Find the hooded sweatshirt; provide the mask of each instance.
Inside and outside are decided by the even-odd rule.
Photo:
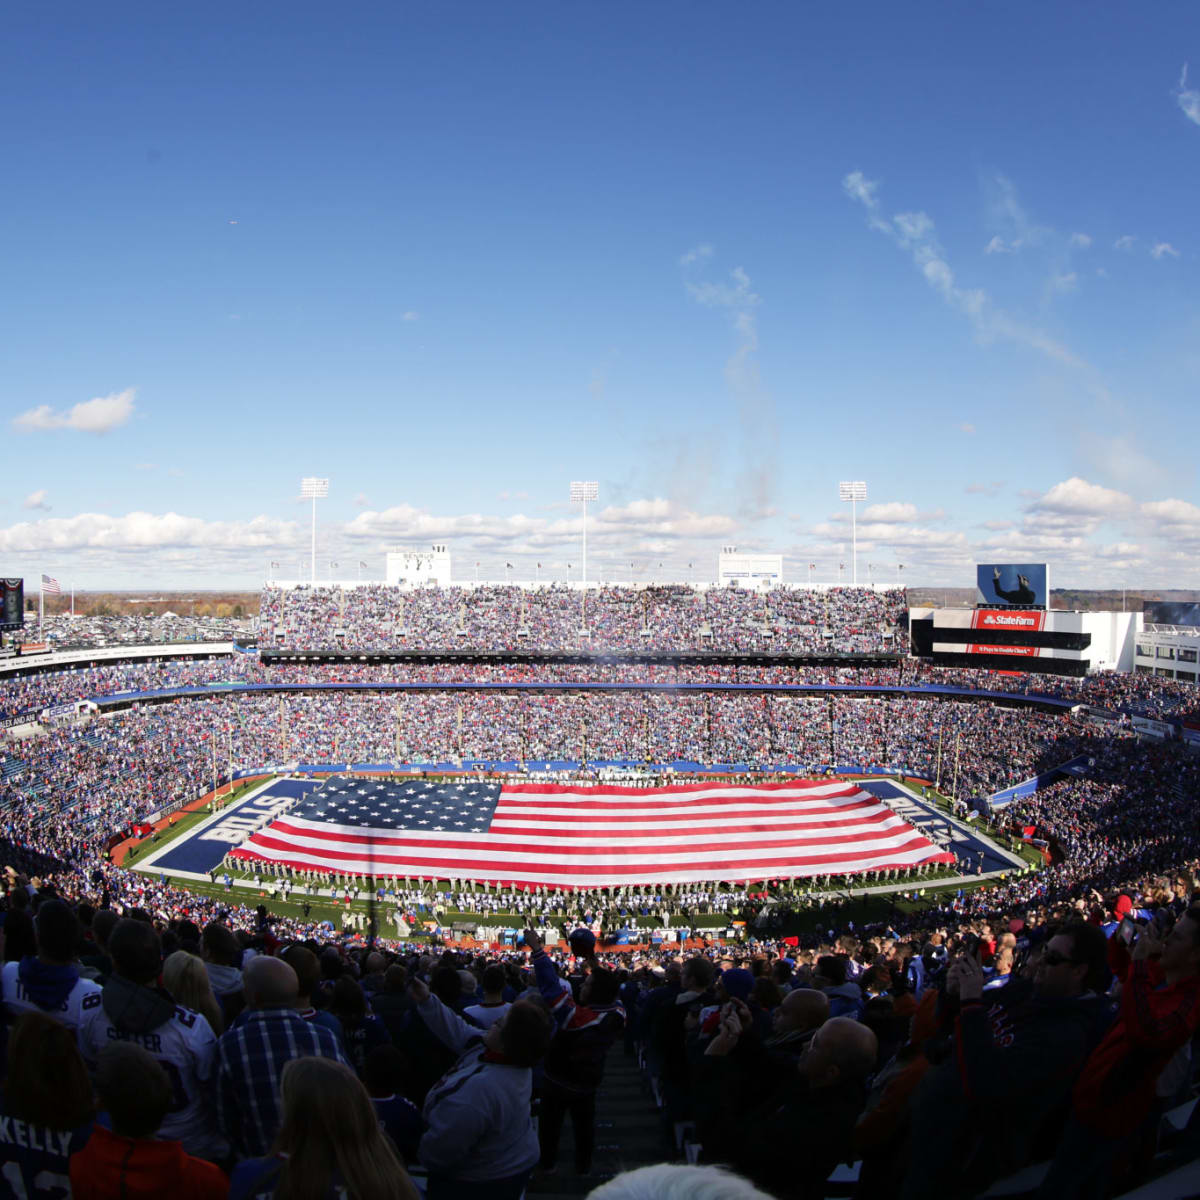
[[[81,978],[74,965],[45,963],[35,956],[26,956],[19,961],[5,964],[0,982],[4,1006],[11,1017],[15,1018],[24,1012],[39,1011],[53,1017],[71,1029],[78,1029],[86,996],[99,995],[100,987],[93,981]]]
[[[216,1131],[215,1118],[209,1109],[208,1096],[215,1064],[216,1038],[204,1015],[175,1005],[169,994],[160,988],[143,986],[114,975],[99,993],[85,999],[79,1034],[80,1048],[89,1067],[94,1068],[101,1049],[112,1040],[132,1041],[150,1052],[164,1068],[172,1087],[172,1102],[159,1132],[163,1138],[180,1140],[188,1153],[218,1157],[228,1146]]]
[[[178,1141],[123,1137],[97,1125],[85,1148],[70,1159],[71,1194],[78,1200],[105,1200],[117,1196],[130,1200],[152,1200],[168,1195],[174,1200],[221,1200],[228,1195],[229,1182],[223,1172],[213,1164],[187,1155]]]
[[[1074,998],[1038,997],[1027,979],[1018,979],[961,1008],[953,1026],[954,1042],[950,1058],[926,1073],[915,1096],[912,1111],[912,1145],[941,1144],[946,1152],[913,1165],[901,1191],[902,1200],[936,1193],[948,1197],[974,1195],[986,1190],[998,1170],[1018,1167],[1029,1160],[1036,1139],[1048,1121],[1064,1119],[1072,1085],[1089,1054],[1098,1045],[1113,1016],[1108,997],[1088,993]],[[993,1153],[997,1143],[1007,1147],[1002,1160]]]

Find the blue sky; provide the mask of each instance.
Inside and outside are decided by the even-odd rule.
[[[458,575],[578,571],[580,516],[566,501],[570,479],[600,482],[589,525],[590,576],[705,575],[722,544],[783,552],[790,578],[835,578],[851,541],[837,481],[866,479],[870,501],[859,509],[859,574],[968,587],[974,561],[1050,561],[1054,585],[1197,587],[1200,335],[1195,214],[1200,153],[1200,14],[1191,3],[1107,11],[1086,4],[920,5],[449,5],[300,5],[53,6],[6,13],[0,58],[5,188],[0,192],[3,486],[0,490],[0,572],[101,587],[257,587],[273,560],[287,576],[308,553],[308,507],[297,500],[301,475],[329,476],[332,490],[319,509],[320,561],[381,577],[385,547],[449,543]]]

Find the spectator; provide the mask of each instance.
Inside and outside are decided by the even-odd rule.
[[[293,969],[297,977],[299,992],[296,1001],[296,1008],[300,1016],[309,1023],[319,1025],[328,1030],[342,1043],[343,1037],[343,1028],[336,1015],[328,1011],[315,1008],[313,998],[322,980],[321,960],[307,946],[293,945],[283,952],[282,960]]]
[[[383,1022],[391,1039],[396,1041],[405,1022],[411,1013],[412,1005],[406,991],[408,978],[408,973],[404,966],[394,963],[386,968],[383,974],[383,988],[370,996],[371,1007],[375,1013]]]
[[[78,1038],[85,1060],[95,1069],[102,1049],[114,1041],[130,1040],[151,1049],[171,1082],[171,1095],[160,1132],[165,1139],[179,1139],[187,1153],[219,1160],[229,1149],[215,1127],[210,1098],[216,1047],[215,1036],[204,1015],[177,1005],[171,995],[156,984],[162,968],[160,941],[153,927],[142,921],[125,918],[116,925],[108,941],[114,971],[101,992],[86,999]]]
[[[80,935],[80,927],[75,913],[62,900],[49,900],[42,903],[34,920],[36,955],[24,957],[18,962],[7,962],[0,977],[4,1006],[10,1017],[26,1012],[43,1011],[73,1030],[79,1027],[87,998],[99,995],[101,987],[91,980],[82,978],[75,962]]]
[[[86,1146],[70,1158],[71,1195],[78,1200],[152,1200],[164,1196],[186,1200],[222,1200],[228,1193],[228,1179],[216,1165],[185,1153],[180,1141],[154,1136],[162,1131],[173,1093],[167,1070],[148,1050],[131,1042],[117,1041],[103,1047],[98,1056],[95,1079],[97,1096],[111,1123],[111,1129],[97,1123]]]
[[[690,1166],[664,1163],[624,1172],[588,1193],[588,1200],[772,1200],[769,1196],[744,1179],[723,1168],[715,1166]]]
[[[242,972],[248,1008],[236,1024],[222,1035],[218,1045],[217,1088],[217,1114],[219,1126],[241,1156],[263,1156],[269,1151],[280,1125],[279,1084],[283,1069],[294,1058],[314,1056],[345,1063],[337,1038],[324,1026],[308,1022],[297,1012],[298,982],[294,969],[279,959],[257,955]]]
[[[504,969],[497,964],[493,963],[486,966],[482,974],[481,982],[483,997],[479,1003],[467,1006],[464,1010],[464,1015],[484,1029],[504,1017],[511,1005],[503,999],[506,980]]]
[[[837,1162],[850,1159],[854,1125],[863,1107],[865,1080],[875,1064],[877,1045],[873,1032],[849,1017],[832,1017],[814,1033],[795,1073],[765,1095],[756,1094],[738,1108],[738,1096],[729,1085],[728,1057],[751,1026],[748,1011],[742,1019],[731,1006],[723,1015],[720,1033],[708,1044],[696,1085],[706,1092],[711,1109],[726,1103],[726,1120],[712,1126],[724,1134],[716,1144],[704,1141],[705,1156],[729,1161],[758,1185],[773,1194],[816,1200],[824,1196],[824,1185]]]
[[[539,1129],[540,1169],[547,1174],[556,1170],[558,1145],[564,1118],[569,1112],[574,1135],[575,1173],[586,1176],[591,1170],[595,1138],[595,1094],[603,1076],[605,1058],[612,1044],[624,1029],[625,1013],[618,999],[620,980],[616,973],[602,968],[595,956],[595,939],[588,931],[579,931],[570,938],[572,947],[590,966],[577,1003],[568,984],[559,977],[552,961],[545,955],[540,937],[531,928],[524,932],[524,942],[532,952],[532,962],[540,993],[549,1005],[556,1028],[546,1058]]]
[[[374,1048],[391,1043],[385,1024],[368,1009],[366,998],[359,983],[348,975],[342,975],[334,984],[330,1013],[341,1025],[343,1049],[352,1067],[361,1076],[366,1059]]]
[[[1118,1151],[1140,1132],[1151,1113],[1159,1076],[1179,1049],[1190,1041],[1200,1025],[1200,906],[1191,906],[1163,939],[1154,924],[1141,929],[1125,972],[1119,1012],[1110,1030],[1085,1064],[1074,1087],[1070,1120],[1040,1194],[1063,1200],[1102,1195]],[[1127,956],[1119,939],[1112,939],[1113,955],[1120,967]]]
[[[414,980],[410,988],[419,1014],[433,1033],[459,1056],[455,1065],[427,1092],[423,1113],[427,1128],[419,1144],[419,1159],[429,1172],[428,1200],[519,1200],[540,1154],[530,1115],[533,1066],[543,1058],[550,1042],[553,1026],[543,1006],[533,1000],[516,1002],[504,1019],[482,1032],[469,1024],[429,992],[423,981]]]
[[[214,995],[209,976],[201,959],[192,953],[181,949],[170,954],[163,964],[162,977],[164,987],[179,1004],[204,1016],[215,1036],[220,1036],[224,1029],[223,1015]]]
[[[248,1160],[236,1167],[229,1189],[230,1200],[253,1200],[265,1194],[280,1200],[322,1200],[326,1197],[347,1196],[360,1200],[417,1200],[418,1194],[380,1125],[364,1087],[345,1064],[322,1057],[298,1057],[285,1064],[281,1078],[281,1121],[269,1155]]]
[[[0,1139],[0,1174],[15,1196],[40,1197],[55,1187],[66,1189],[70,1156],[84,1147],[90,1134],[94,1108],[91,1081],[72,1032],[62,1023],[41,1012],[29,1011],[18,1017],[8,1034],[7,1069],[0,1111],[0,1123],[5,1133]],[[24,1129],[13,1135],[13,1123],[24,1123]]]
[[[390,1137],[406,1163],[416,1162],[419,1143],[424,1127],[420,1111],[406,1096],[406,1065],[403,1054],[394,1046],[387,1044],[375,1047],[368,1055],[361,1075],[381,1125]]]
[[[245,1006],[241,965],[243,952],[232,930],[225,924],[214,921],[206,924],[202,932],[202,952],[212,991],[220,1006],[223,1018],[223,1027],[227,1027]]]
[[[915,1097],[912,1119],[913,1151],[935,1139],[942,1147],[934,1162],[914,1153],[901,1195],[906,1200],[932,1192],[949,1197],[974,1195],[986,1190],[999,1174],[1018,1169],[1032,1157],[1035,1136],[1052,1120],[1061,1123],[1072,1082],[1109,1023],[1107,945],[1100,929],[1076,922],[1062,928],[1047,943],[1031,977],[984,995],[982,969],[976,952],[964,950],[949,968],[947,990],[959,1008],[953,1028],[954,1048],[946,1061],[926,1074]],[[1007,1150],[1003,1159],[994,1154],[998,1137]]]

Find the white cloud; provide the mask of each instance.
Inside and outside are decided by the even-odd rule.
[[[1030,505],[1030,510],[1059,514],[1095,516],[1109,516],[1127,512],[1133,503],[1127,494],[1095,484],[1078,477],[1072,477],[1055,485]]]
[[[414,322],[418,320],[420,315],[416,310],[407,310],[402,315],[401,320],[405,322]]]
[[[986,483],[972,483],[965,488],[966,494],[977,494],[991,496],[995,496],[1004,486],[1003,480]]]
[[[1009,247],[1001,237],[994,235],[984,250],[984,254],[1010,253],[1014,252],[1015,247]]]
[[[365,509],[370,507],[371,502],[364,492],[360,491],[353,499],[353,503],[356,508]]]
[[[710,244],[704,243],[694,247],[681,256],[679,260],[679,265],[685,267],[693,264],[699,261],[709,258],[714,254],[714,247]]]
[[[915,522],[918,518],[918,510],[914,504],[903,502],[888,502],[869,505],[863,510],[861,520],[865,522]]]
[[[1051,276],[1050,285],[1053,290],[1062,293],[1073,291],[1077,285],[1077,275],[1073,272],[1058,274]]]
[[[460,538],[470,542],[473,552],[506,547],[511,553],[530,552],[578,542],[583,529],[582,515],[552,520],[520,514],[497,516],[475,513],[441,516],[406,504],[384,510],[359,513],[345,528],[346,535],[354,539],[421,541]],[[712,538],[728,536],[738,528],[734,518],[719,514],[698,514],[662,497],[631,502],[624,506],[610,506],[588,516],[588,542],[624,549],[637,537],[679,538]]]
[[[1149,251],[1150,255],[1156,260],[1160,260],[1165,257],[1169,256],[1175,258],[1180,258],[1179,251],[1169,243],[1165,242],[1157,242]]]
[[[1187,88],[1188,63],[1184,63],[1175,95],[1178,105],[1186,117],[1195,124],[1200,125],[1200,91]]]
[[[1121,251],[1130,251],[1135,243],[1137,238],[1133,235],[1122,235],[1115,240],[1114,245],[1114,249]]]
[[[158,514],[134,512],[121,517],[88,512],[67,518],[47,518],[0,528],[0,552],[73,551],[87,549],[122,551],[171,548],[242,549],[286,546],[298,540],[297,524],[260,515],[247,522],[213,522],[172,513]]]
[[[1088,234],[1080,232],[1075,232],[1070,235],[1069,243],[1073,248],[1082,249],[1087,249],[1091,247],[1092,243],[1092,239]]]
[[[44,431],[67,429],[98,434],[103,434],[127,423],[133,415],[135,390],[131,388],[120,392],[78,403],[65,412],[55,412],[46,404],[20,414],[12,420],[13,427],[22,432]]]
[[[40,489],[29,494],[23,502],[23,508],[30,510],[39,510],[48,511],[51,507],[47,502],[48,492],[44,489]]]
[[[864,204],[870,216],[868,223],[871,227],[888,234],[897,245],[908,252],[926,280],[950,306],[969,319],[981,340],[1001,339],[1024,345],[1074,369],[1085,369],[1087,364],[1066,347],[1035,327],[1030,327],[993,305],[988,295],[980,289],[969,289],[958,286],[955,276],[935,235],[934,221],[924,212],[908,212],[897,214],[891,222],[878,220],[878,184],[867,180],[858,171],[843,180],[843,189],[849,197]],[[1015,202],[1010,193],[1004,203],[1010,209]],[[1003,181],[1009,194],[1012,187]]]

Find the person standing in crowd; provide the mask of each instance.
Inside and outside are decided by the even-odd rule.
[[[1157,1080],[1178,1050],[1191,1040],[1200,1024],[1200,905],[1191,905],[1163,939],[1155,925],[1143,927],[1129,956],[1119,938],[1113,938],[1111,955],[1118,967],[1125,967],[1119,1011],[1113,1025],[1082,1068],[1073,1090],[1071,1116],[1038,1200],[1088,1200],[1105,1196],[1115,1159],[1143,1130],[1153,1110]]]
[[[72,1030],[43,1012],[27,1012],[18,1017],[9,1032],[6,1073],[0,1108],[0,1174],[15,1196],[42,1197],[55,1188],[69,1193],[69,1158],[88,1143],[94,1106],[92,1084]]]
[[[729,1163],[771,1194],[809,1200],[819,1200],[825,1195],[825,1182],[838,1162],[851,1158],[853,1128],[864,1104],[866,1079],[875,1066],[878,1045],[873,1031],[849,1017],[830,1018],[814,1032],[796,1067],[773,1089],[740,1095],[732,1076],[730,1058],[734,1051],[761,1055],[749,1011],[732,1003],[724,1006],[719,1034],[710,1041],[699,1064],[695,1087],[704,1094],[705,1109],[715,1113],[724,1106],[724,1117],[711,1123],[712,1137],[704,1143],[705,1158]]]
[[[489,963],[482,972],[481,983],[483,998],[479,1003],[468,1005],[464,1010],[464,1014],[483,1029],[503,1018],[511,1006],[504,998],[506,979],[503,967],[496,963]]]
[[[167,1195],[174,1200],[221,1200],[228,1195],[228,1179],[213,1163],[186,1154],[180,1142],[159,1136],[172,1100],[173,1087],[163,1062],[157,1061],[147,1049],[128,1041],[114,1041],[99,1052],[95,1075],[96,1093],[112,1129],[97,1123],[85,1147],[70,1158],[70,1194],[77,1200],[156,1200]]]
[[[914,1151],[935,1137],[941,1149],[934,1162],[915,1152],[900,1196],[910,1200],[932,1193],[961,1198],[985,1191],[1001,1171],[1016,1170],[1031,1158],[1035,1137],[1052,1121],[1061,1124],[1072,1084],[1089,1053],[1097,1046],[1111,1019],[1111,1006],[1105,994],[1108,976],[1106,939],[1097,927],[1077,921],[1062,927],[1046,944],[1030,978],[1015,980],[999,990],[985,993],[983,971],[976,953],[967,948],[950,964],[946,984],[950,1005],[958,1007],[952,1030],[954,1046],[947,1060],[925,1074],[914,1098],[911,1137]],[[998,1136],[1007,1150],[1002,1158],[994,1153]]]
[[[281,1078],[281,1123],[269,1155],[247,1160],[234,1169],[229,1189],[230,1200],[255,1200],[266,1195],[281,1200],[335,1200],[339,1197],[351,1197],[355,1200],[418,1200],[419,1195],[379,1122],[364,1086],[345,1064],[321,1057],[300,1057],[285,1064]]]
[[[546,956],[540,936],[530,928],[524,932],[524,942],[530,951],[538,988],[548,1004],[557,1029],[546,1056],[539,1127],[540,1169],[548,1174],[556,1168],[558,1145],[563,1122],[569,1112],[574,1134],[575,1173],[586,1176],[591,1170],[595,1138],[595,1099],[608,1051],[625,1026],[625,1011],[618,999],[620,976],[600,966],[595,955],[595,938],[588,930],[580,930],[570,936],[571,949],[590,966],[577,1002],[568,983],[560,978],[552,961]]]
[[[324,1026],[308,1022],[296,1011],[298,988],[297,974],[286,962],[261,955],[249,962],[243,974],[248,1009],[218,1041],[216,1107],[218,1126],[241,1156],[265,1156],[278,1132],[280,1121],[279,1084],[284,1066],[296,1057],[317,1056],[345,1063],[337,1037]]]
[[[460,1057],[428,1092],[422,1112],[427,1126],[419,1145],[419,1159],[429,1172],[428,1200],[519,1200],[539,1156],[538,1140],[531,1121],[532,1067],[543,1059],[554,1031],[549,1015],[539,1001],[516,1002],[505,1017],[483,1032],[465,1021],[429,992],[424,982],[415,978],[409,987],[419,1015],[435,1036]]]
[[[171,1099],[161,1130],[163,1137],[180,1140],[187,1152],[218,1160],[229,1150],[216,1128],[210,1101],[217,1038],[203,1015],[176,1004],[172,996],[156,984],[162,969],[161,944],[153,926],[139,920],[125,918],[114,929],[108,942],[114,970],[101,993],[85,998],[78,1040],[85,1059],[94,1067],[103,1048],[115,1041],[126,1040],[151,1047],[171,1082]]]
[[[42,902],[33,923],[37,954],[6,963],[0,976],[0,985],[5,1009],[10,1017],[26,1012],[45,1012],[72,1030],[79,1028],[85,999],[100,995],[99,984],[80,976],[76,960],[81,931],[78,919],[72,909],[61,900],[53,899]]]

